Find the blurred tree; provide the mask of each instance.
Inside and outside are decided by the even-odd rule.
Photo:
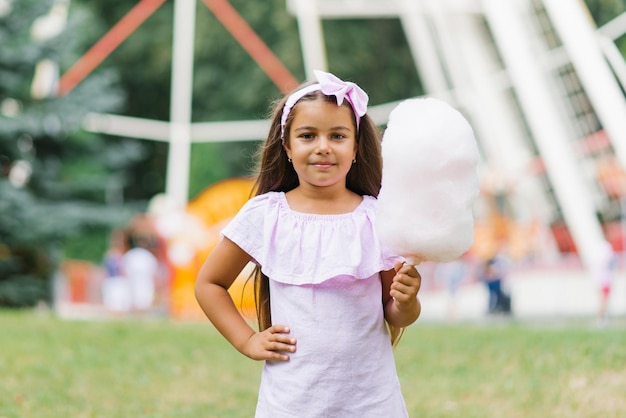
[[[597,26],[602,26],[622,13],[626,11],[626,0],[584,0]]]
[[[626,12],[626,0],[584,0],[597,26],[602,26],[618,16]],[[624,34],[614,41],[624,57],[626,57],[626,34]]]
[[[113,70],[105,69],[88,79],[66,97],[54,97],[59,70],[74,62],[86,46],[77,33],[91,34],[99,25],[93,14],[87,9],[79,8],[68,16],[68,0],[0,0],[0,152],[0,305],[27,306],[50,298],[49,278],[56,272],[64,244],[85,232],[125,222],[132,210],[111,204],[121,202],[117,195],[125,180],[123,168],[141,156],[141,148],[130,143],[107,140],[82,132],[81,125],[87,111],[105,112],[119,109],[124,97]]]
[[[399,19],[371,19],[329,20],[324,22],[324,30],[326,35],[329,70],[336,73],[365,87],[370,99],[370,104],[380,104],[424,94],[424,92]]]

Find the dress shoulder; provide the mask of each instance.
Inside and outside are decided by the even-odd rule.
[[[224,228],[221,232],[221,235],[231,240],[245,251],[259,264],[258,258],[263,245],[264,229],[264,223],[269,213],[276,212],[275,206],[278,204],[278,192],[270,192],[262,195],[255,196],[248,200],[236,215]]]

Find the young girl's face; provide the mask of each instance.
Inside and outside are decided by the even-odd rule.
[[[338,106],[334,103],[318,99],[313,101],[303,101],[298,104],[290,128],[288,141],[285,146],[288,157],[292,159],[293,166],[298,176],[301,185],[306,184],[317,186],[329,186],[337,184],[345,184],[346,176],[351,167],[356,156],[356,149],[355,128],[351,109],[347,106]]]

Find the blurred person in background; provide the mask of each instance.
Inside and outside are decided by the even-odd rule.
[[[487,287],[489,294],[487,314],[511,314],[511,300],[509,295],[502,288],[508,274],[508,261],[505,250],[504,245],[501,243],[499,251],[490,258],[484,262],[480,277]]]
[[[102,286],[102,296],[105,307],[112,311],[121,312],[129,311],[131,303],[129,283],[123,272],[123,257],[127,250],[127,234],[125,230],[121,229],[116,229],[111,234],[109,248],[105,254],[102,263],[106,276]]]
[[[596,281],[599,288],[599,307],[597,320],[599,326],[603,326],[607,324],[609,315],[608,309],[612,285],[614,281],[617,258],[610,243],[605,240],[596,250],[591,270],[592,276]]]
[[[122,229],[116,229],[111,233],[109,247],[103,258],[103,267],[105,270],[107,278],[113,278],[122,276],[122,259],[127,249],[127,241],[126,232]]]
[[[133,309],[139,311],[147,310],[153,307],[155,296],[155,291],[157,274],[159,270],[159,264],[157,258],[150,250],[153,246],[153,239],[150,235],[134,233],[129,235],[128,240],[128,247],[130,248],[124,255],[122,259],[123,272],[128,281],[130,287],[131,303]]]
[[[465,259],[462,257],[447,263],[441,263],[436,266],[435,273],[436,280],[441,280],[446,289],[448,298],[447,311],[447,319],[452,322],[456,317],[456,307],[458,291],[467,274],[467,268]]]

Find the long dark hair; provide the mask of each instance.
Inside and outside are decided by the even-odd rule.
[[[287,192],[297,187],[299,182],[296,172],[288,160],[281,136],[281,120],[284,104],[292,93],[310,84],[306,83],[300,86],[281,100],[274,103],[271,119],[271,124],[267,138],[259,149],[259,153],[256,182],[252,193],[259,195],[272,191],[278,191]],[[346,187],[357,194],[377,197],[380,191],[382,175],[381,141],[382,137],[381,132],[370,117],[366,114],[359,120],[359,127],[356,137],[357,148],[356,161],[352,166],[346,177]],[[259,329],[264,330],[271,326],[269,278],[257,267],[254,272],[255,299]],[[304,95],[293,107],[286,121],[284,142],[288,144],[290,126],[298,110],[298,106],[302,101],[325,100],[336,104],[335,96],[326,96],[318,90]],[[389,327],[392,343],[397,341],[402,332],[401,328]],[[342,106],[347,106],[355,116],[349,103],[345,100]],[[352,120],[356,130],[356,119]]]

